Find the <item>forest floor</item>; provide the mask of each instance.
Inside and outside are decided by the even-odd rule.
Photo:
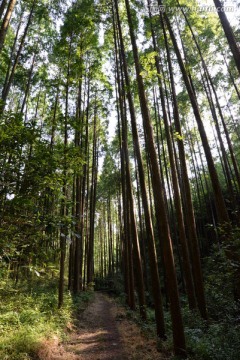
[[[82,314],[79,315],[77,326],[70,334],[64,343],[58,344],[57,339],[45,344],[39,353],[40,360],[128,360],[140,359],[143,360],[162,360],[170,358],[157,351],[156,341],[150,339],[143,333],[138,325],[132,320],[128,318],[126,310],[106,294],[96,292],[93,300]]]

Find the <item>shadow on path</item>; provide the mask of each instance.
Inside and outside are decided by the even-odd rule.
[[[95,293],[95,299],[84,312],[81,317],[78,330],[68,343],[65,344],[65,351],[76,355],[75,359],[102,360],[126,360],[128,358],[124,352],[119,332],[117,328],[116,321],[112,309],[113,309],[113,305],[108,297],[100,293]]]

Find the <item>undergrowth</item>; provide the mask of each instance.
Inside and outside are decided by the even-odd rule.
[[[186,297],[181,296],[182,306],[182,312],[187,346],[188,360],[235,360],[240,359],[240,304],[233,300],[232,270],[229,266],[223,251],[214,252],[211,257],[205,259],[204,268],[205,276],[205,291],[209,317],[208,321],[203,320],[197,311],[190,311],[188,307]],[[147,337],[154,338],[156,335],[155,317],[153,308],[147,306],[147,321],[140,320],[139,311],[132,311],[127,308],[126,316],[140,325],[142,330]],[[170,354],[173,348],[171,326],[171,319],[169,311],[164,310],[164,315],[166,328],[167,340],[163,342],[158,341],[159,351]],[[118,298],[121,303],[125,305],[127,301],[123,293]],[[172,359],[176,358],[172,355]]]
[[[45,276],[44,279],[39,279],[31,286],[26,282],[22,282],[15,287],[8,279],[8,282],[0,281],[0,360],[21,360],[38,359],[37,354],[44,341],[52,338],[56,338],[60,341],[64,340],[67,335],[66,329],[71,329],[75,318],[78,311],[85,308],[92,295],[92,292],[83,292],[80,296],[74,297],[66,290],[64,298],[64,306],[58,310],[58,300],[57,279],[47,280]]]

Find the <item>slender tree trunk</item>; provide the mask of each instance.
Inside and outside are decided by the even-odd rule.
[[[235,61],[239,73],[240,75],[240,50],[236,40],[232,29],[225,13],[224,8],[224,2],[223,2],[219,0],[214,0],[214,3],[218,13],[218,15],[227,39]]]
[[[53,116],[51,128],[51,135],[50,146],[51,152],[53,152],[53,148],[55,143],[55,136],[57,115],[57,111],[59,100],[59,94],[60,90],[59,88],[59,84],[58,84],[56,92],[56,95],[54,105]]]
[[[168,290],[173,329],[174,350],[176,354],[184,356],[186,352],[185,338],[181,313],[179,295],[178,291],[176,273],[172,248],[172,244],[164,200],[163,189],[157,156],[152,126],[143,81],[141,74],[141,70],[133,24],[129,1],[125,0],[129,27],[134,59],[139,96],[139,99],[142,113],[143,121],[147,137],[147,146],[150,158],[152,174],[152,180],[153,190],[158,201],[154,202],[157,206],[156,210],[156,214],[159,215],[159,226],[161,230],[160,234],[163,245],[164,252],[163,254],[165,263],[167,280],[168,280]]]
[[[165,134],[167,141],[168,150],[171,170],[174,195],[174,202],[175,206],[178,225],[179,237],[181,245],[183,259],[184,277],[185,278],[187,294],[189,303],[189,307],[192,309],[196,308],[196,301],[192,275],[188,246],[184,222],[181,200],[180,191],[178,182],[176,166],[174,158],[174,155],[171,137],[170,133],[168,117],[166,109],[164,93],[161,78],[162,74],[159,63],[159,59],[156,55],[155,60],[158,75],[158,79],[160,95],[162,107],[163,117],[165,129]],[[155,52],[157,52],[157,49],[154,31],[152,26],[152,33],[153,47]],[[150,19],[151,17],[151,11],[150,13]]]
[[[97,145],[98,141],[97,136],[97,102],[95,97],[94,123],[93,136],[93,148],[92,171],[91,181],[90,198],[90,223],[89,244],[88,248],[87,267],[87,284],[91,283],[93,282],[94,268],[94,239],[95,227],[94,223],[95,219],[96,195],[97,177],[97,170],[98,156]]]
[[[123,61],[123,67],[127,91],[127,95],[129,106],[130,113],[131,117],[131,125],[134,147],[137,159],[139,175],[139,179],[143,204],[147,235],[148,247],[150,262],[150,267],[153,286],[153,294],[155,305],[155,315],[157,327],[157,333],[159,337],[165,338],[165,329],[163,312],[161,290],[160,282],[159,278],[157,260],[154,235],[147,193],[144,170],[137,128],[137,124],[134,106],[130,88],[130,82],[125,52],[120,21],[117,2],[115,0],[115,4],[117,19],[118,27],[122,61]]]
[[[9,24],[16,2],[16,0],[9,0],[8,8],[7,9],[1,25],[0,32],[0,54],[1,54],[3,47]],[[3,0],[3,2],[0,9],[3,13],[4,9],[5,6],[4,3],[6,4],[6,1]]]
[[[24,94],[24,98],[22,104],[21,109],[20,111],[22,115],[24,111],[24,110],[27,100],[31,84],[32,77],[33,73],[34,65],[35,64],[36,52],[33,56],[32,61],[31,68],[30,68],[28,80],[26,89]]]
[[[127,128],[126,115],[124,112],[123,106],[121,102],[125,94],[123,93],[124,85],[122,85],[122,91],[120,88],[120,80],[118,75],[119,92],[120,112],[122,123],[122,139],[126,170],[126,179],[127,193],[127,197],[129,204],[130,217],[130,222],[131,238],[133,246],[133,252],[134,252],[133,256],[135,261],[136,275],[135,277],[137,285],[139,302],[141,318],[146,319],[146,305],[144,287],[143,273],[139,243],[137,227],[135,214],[133,193],[130,170],[129,157],[127,138]]]
[[[228,70],[229,76],[235,89],[237,95],[239,100],[240,100],[240,92],[237,85],[231,70],[224,54],[222,54],[224,61],[225,64]]]
[[[211,92],[208,81],[207,80],[205,84],[203,77],[202,80],[207,96],[212,115],[214,122],[215,127],[217,134],[217,138],[219,142],[221,151],[221,153],[220,160],[222,157],[223,165],[222,163],[223,170],[226,175],[226,181],[229,193],[231,197],[231,200],[234,205],[235,202],[234,191],[233,191],[231,175],[230,174],[228,160],[227,155],[222,137],[221,131],[218,120],[213,101]]]
[[[228,146],[235,173],[235,174],[239,189],[240,191],[240,175],[238,166],[234,153],[231,140],[229,134],[224,118],[217,94],[212,78],[208,70],[208,68],[202,54],[202,52],[192,28],[190,23],[186,15],[182,9],[182,11],[183,15],[187,23],[192,35],[195,44],[198,50],[201,60],[205,74],[206,74],[207,82],[209,82],[213,91],[215,99],[219,113],[222,123],[227,141]],[[213,115],[216,126],[217,131],[219,136],[220,132],[220,128],[219,127],[216,113],[214,104],[213,103],[213,98],[212,100],[212,114],[214,111]],[[238,90],[235,85],[235,87],[236,90],[238,94]],[[211,97],[211,92],[209,89],[209,94]],[[234,85],[236,84],[233,81]],[[222,147],[221,145],[221,149],[222,151]]]
[[[0,109],[0,112],[4,110],[6,100],[8,96],[13,80],[14,76],[19,60],[25,41],[28,31],[29,27],[31,23],[35,6],[36,0],[33,0],[32,6],[30,12],[26,26],[23,34],[21,40],[15,59],[12,67],[11,72],[9,76],[8,83],[7,81],[6,85],[3,90],[2,95],[3,104]]]
[[[84,290],[87,282],[87,258],[88,254],[89,238],[89,202],[90,194],[89,196],[90,190],[89,192],[90,182],[89,176],[90,174],[90,158],[89,143],[87,144],[86,169],[86,191],[84,207],[85,218],[84,225],[85,231],[84,252],[84,262],[83,266],[84,270],[83,283],[83,288]],[[105,233],[104,235],[104,240],[105,238]]]
[[[123,142],[121,129],[120,118],[120,113],[119,104],[117,101],[118,126],[118,132],[120,153],[121,165],[121,176],[122,198],[122,202],[124,211],[123,212],[123,230],[122,234],[123,252],[124,273],[125,283],[124,282],[125,288],[125,292],[127,295],[126,302],[133,311],[135,309],[134,286],[133,274],[132,267],[132,250],[130,244],[130,234],[129,211],[128,200],[127,196],[126,173],[126,167],[125,152],[123,146]],[[115,44],[116,48],[116,37],[115,28],[114,26]],[[118,97],[117,92],[117,84],[116,87],[116,98]]]
[[[64,299],[64,280],[65,268],[66,246],[67,228],[66,224],[67,208],[67,157],[68,135],[68,116],[69,94],[69,83],[70,67],[70,63],[72,43],[72,37],[70,41],[68,53],[68,63],[66,85],[65,107],[64,130],[64,140],[63,171],[63,179],[62,196],[60,212],[62,224],[63,224],[60,229],[60,266],[59,285],[58,304],[58,308],[62,307]]]
[[[7,4],[7,0],[2,0],[2,2],[0,6],[0,21],[2,17],[6,6]]]
[[[207,318],[206,305],[204,291],[200,257],[196,228],[194,212],[192,200],[191,190],[189,181],[189,177],[187,167],[184,144],[182,136],[182,132],[178,107],[174,78],[170,53],[165,31],[164,25],[163,25],[168,64],[172,94],[173,107],[174,115],[175,131],[180,135],[177,141],[179,153],[179,158],[181,166],[181,175],[183,188],[186,201],[186,208],[185,206],[187,228],[188,228],[190,250],[192,261],[193,274],[195,289],[197,300],[198,306],[201,314],[203,318]]]
[[[208,166],[210,176],[212,181],[216,207],[218,214],[219,223],[228,228],[231,227],[229,218],[226,206],[224,200],[219,180],[214,163],[206,133],[202,120],[198,105],[196,96],[195,91],[187,73],[176,39],[174,34],[169,20],[164,12],[164,19],[166,22],[167,26],[173,45],[183,77],[194,112],[195,118],[197,122],[198,128],[201,138]],[[162,1],[158,0],[160,6],[162,5]],[[162,13],[160,13],[160,18],[162,17]],[[226,229],[228,233],[229,230]]]
[[[79,173],[76,174],[75,185],[76,189],[75,194],[75,216],[76,220],[75,233],[76,231],[75,238],[75,247],[73,273],[73,291],[76,295],[80,291],[81,287],[80,278],[80,259],[82,255],[82,248],[81,227],[80,229],[82,203],[83,199],[82,198],[82,179]],[[83,113],[81,109],[82,97],[82,75],[80,75],[78,90],[77,102],[76,111],[76,122],[75,141],[75,145],[80,155],[81,152],[81,142],[80,129],[82,126],[83,117]]]
[[[2,94],[2,98],[3,96],[4,90],[6,87],[9,79],[9,75],[11,70],[12,62],[13,64],[14,55],[18,38],[19,32],[21,27],[24,11],[22,11],[18,24],[13,44],[11,48],[11,51],[8,63],[8,67],[6,73],[3,87]],[[0,110],[1,112],[1,107]]]
[[[108,228],[108,237],[109,241],[108,252],[109,260],[108,265],[108,274],[111,279],[113,276],[113,240],[112,227],[112,223],[111,204],[111,197],[109,193],[108,201],[107,214],[108,214],[107,218]]]

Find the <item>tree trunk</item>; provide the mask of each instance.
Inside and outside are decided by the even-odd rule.
[[[93,136],[93,144],[92,173],[91,177],[90,200],[90,223],[89,244],[88,248],[87,267],[87,284],[91,283],[93,282],[94,268],[94,239],[95,227],[94,223],[95,219],[96,195],[97,180],[98,158],[98,154],[97,145],[98,141],[97,134],[97,102],[95,97],[94,121]]]
[[[180,307],[180,303],[177,282],[173,253],[172,244],[164,200],[163,189],[157,156],[152,125],[145,92],[143,81],[141,74],[141,70],[138,53],[129,1],[125,0],[129,27],[134,59],[138,88],[139,98],[143,120],[143,124],[146,132],[147,140],[147,147],[151,163],[152,177],[152,184],[154,193],[157,200],[155,203],[157,205],[156,212],[159,216],[159,226],[161,230],[160,234],[163,245],[163,253],[166,271],[168,291],[170,302],[170,308],[172,320],[174,346],[175,354],[182,355],[186,355],[186,348],[184,332]]]
[[[197,123],[203,146],[208,166],[209,172],[213,186],[214,195],[215,199],[216,207],[218,214],[219,223],[224,226],[230,227],[230,222],[226,206],[224,200],[219,180],[214,163],[207,137],[206,132],[202,120],[198,105],[196,96],[195,91],[187,73],[176,39],[174,34],[169,20],[164,12],[164,19],[166,22],[167,26],[173,45],[178,61],[182,74],[188,93],[192,106]],[[162,5],[162,1],[158,0],[159,4]],[[160,18],[162,17],[162,13],[160,13]]]
[[[30,68],[28,80],[26,88],[24,95],[24,97],[21,108],[20,113],[23,114],[24,110],[27,100],[31,84],[32,77],[33,73],[34,65],[35,64],[36,52],[33,56],[32,61],[31,68]]]
[[[63,161],[63,179],[62,196],[60,212],[61,220],[62,224],[60,228],[60,266],[59,285],[58,304],[58,308],[62,307],[64,299],[64,280],[65,268],[66,246],[67,229],[66,222],[66,218],[68,210],[67,209],[67,157],[68,135],[68,116],[69,94],[69,83],[70,67],[70,63],[72,43],[72,39],[70,39],[68,54],[68,63],[66,85],[65,107],[64,128],[64,138]]]
[[[176,166],[174,158],[174,155],[171,137],[170,133],[168,117],[166,109],[164,94],[161,78],[162,74],[160,67],[158,55],[155,58],[156,69],[157,68],[159,88],[160,95],[165,129],[165,134],[167,141],[168,151],[170,163],[172,178],[172,182],[174,194],[174,202],[175,206],[178,225],[179,237],[181,245],[183,261],[184,275],[185,280],[186,284],[186,288],[189,304],[190,309],[196,308],[196,301],[191,268],[189,252],[184,222],[181,200],[180,191],[178,182]],[[153,46],[155,52],[157,52],[157,49],[154,31],[151,25],[152,34]],[[150,19],[151,17],[151,11],[150,13]],[[165,40],[166,42],[166,35]]]
[[[233,150],[232,144],[226,124],[223,116],[221,107],[219,103],[218,97],[216,91],[212,78],[208,70],[208,68],[202,54],[202,52],[192,28],[188,19],[186,15],[182,9],[182,11],[183,15],[187,23],[192,35],[195,44],[198,50],[206,77],[212,88],[217,106],[222,123],[227,141],[228,146],[235,173],[235,174],[239,189],[240,191],[240,175],[238,166]],[[216,125],[217,126],[219,127],[216,114],[215,108],[212,100],[214,114],[213,115]],[[239,97],[239,93],[233,78],[233,83],[235,87],[236,91]],[[218,135],[220,132],[220,128],[219,130],[217,129]],[[225,58],[224,58],[226,65],[227,65]],[[211,96],[211,91],[210,94]]]
[[[234,58],[239,74],[240,74],[240,50],[235,38],[233,31],[228,20],[224,11],[224,2],[223,2],[219,0],[214,0],[214,3],[216,8],[224,31]]]
[[[2,17],[6,6],[7,4],[7,0],[2,0],[2,2],[0,6],[0,21]]]
[[[139,179],[143,204],[147,236],[148,247],[150,262],[150,267],[153,286],[153,294],[155,306],[155,315],[157,327],[157,333],[159,337],[165,338],[165,329],[162,302],[161,289],[158,271],[157,259],[155,245],[154,233],[151,219],[151,215],[148,201],[144,170],[137,128],[137,124],[134,106],[130,88],[130,82],[123,40],[120,19],[119,17],[117,1],[115,1],[115,5],[118,27],[120,44],[121,56],[123,63],[123,67],[127,91],[127,95],[131,119],[132,139],[133,137],[134,148],[137,159],[139,175]]]
[[[36,0],[34,0],[31,8],[27,23],[23,34],[21,40],[11,71],[10,75],[5,87],[4,88],[2,93],[2,97],[3,103],[0,109],[0,112],[3,111],[5,106],[6,100],[10,90],[14,76],[18,63],[20,57],[25,41],[32,18],[35,6],[35,4]]]
[[[0,54],[1,54],[4,44],[4,43],[8,28],[12,13],[14,9],[16,2],[16,0],[9,0],[8,8],[7,9],[1,25],[0,32]],[[4,3],[6,3],[7,2],[3,0],[3,2],[0,9],[3,13],[4,10]]]

